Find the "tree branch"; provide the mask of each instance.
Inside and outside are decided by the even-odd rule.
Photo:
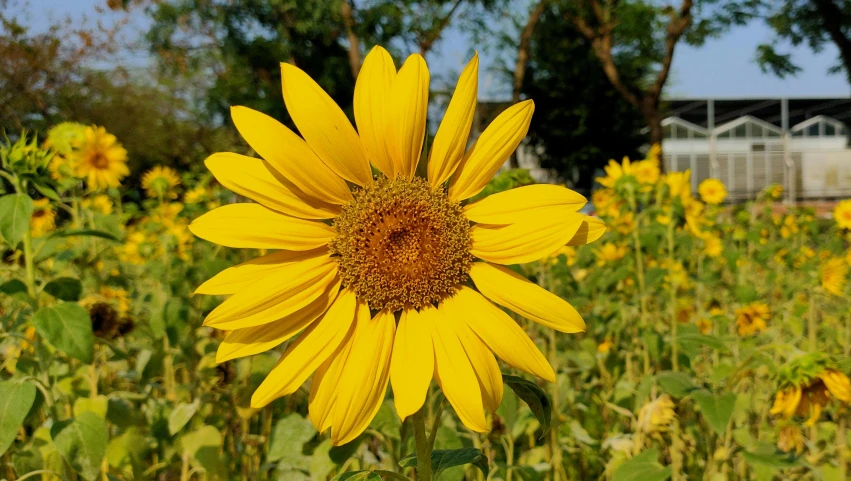
[[[831,0],[813,0],[817,10],[823,21],[823,25],[833,41],[839,49],[846,71],[846,76],[851,80],[851,40],[844,33],[842,27],[845,19],[842,10]]]
[[[693,4],[693,0],[683,0],[681,5],[679,11],[670,13],[671,19],[666,29],[665,46],[665,50],[662,62],[662,67],[657,75],[655,82],[648,88],[646,94],[654,103],[658,102],[663,88],[669,75],[675,49],[685,30],[691,24],[692,18],[691,11]]]
[[[353,78],[357,78],[361,65],[361,60],[359,42],[359,38],[354,31],[354,24],[353,9],[348,0],[341,0],[341,14],[349,42],[348,53],[349,62]]]
[[[519,40],[517,58],[514,73],[514,79],[512,99],[514,104],[520,100],[520,95],[524,79],[529,58],[529,46],[534,30],[542,15],[546,7],[549,0],[540,0],[530,12],[529,16],[525,25],[521,32]]]
[[[463,1],[464,0],[456,0],[448,13],[440,21],[437,28],[426,34],[424,38],[419,41],[420,53],[423,57],[430,50],[448,24],[452,17]]]

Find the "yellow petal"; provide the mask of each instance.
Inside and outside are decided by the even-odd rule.
[[[353,328],[338,348],[317,370],[312,381],[309,399],[309,418],[319,432],[324,432],[331,427],[332,416],[337,397],[337,391],[343,367],[347,363],[353,344]]]
[[[362,302],[352,344],[352,348],[347,361],[343,367],[337,387],[337,395],[331,427],[331,435],[332,443],[338,446],[351,441],[363,432],[375,416],[384,400],[389,379],[390,363],[395,331],[395,319],[393,313],[385,310],[378,313],[373,319],[369,319],[369,308]]]
[[[520,143],[527,133],[534,108],[534,103],[530,100],[526,100],[508,108],[497,117],[485,130],[465,155],[454,176],[449,189],[450,198],[455,201],[466,199],[478,194],[488,183],[494,175]]]
[[[324,223],[287,216],[258,204],[248,203],[240,203],[219,207],[194,220],[189,226],[189,230],[198,237],[223,246],[241,248],[301,250],[301,251],[315,249],[326,245],[336,234],[333,228]]]
[[[329,95],[306,73],[294,65],[281,63],[283,96],[288,111],[299,131],[310,147],[327,166],[342,178],[362,186],[372,183],[372,173],[357,133],[344,113]]]
[[[434,353],[432,341],[431,324],[422,319],[418,311],[414,309],[405,309],[402,313],[397,327],[393,350],[390,372],[396,410],[402,420],[418,411],[424,403],[434,371]]]
[[[390,107],[388,95],[396,75],[396,69],[392,58],[386,50],[379,46],[375,46],[366,57],[358,75],[354,95],[354,112],[360,138],[365,152],[374,165],[388,178],[395,178],[396,173],[392,159],[387,151],[386,136],[388,122],[387,117]]]
[[[472,366],[454,328],[454,323],[461,321],[449,315],[441,308],[426,307],[421,312],[421,318],[432,323],[434,348],[437,379],[445,396],[464,425],[475,432],[486,432],[488,428],[484,414],[482,396],[477,378]]]
[[[231,331],[220,344],[216,356],[216,362],[220,363],[229,360],[252,355],[267,351],[283,343],[310,325],[325,312],[336,297],[339,291],[341,281],[338,279],[318,298],[303,308],[283,318],[270,323]]]
[[[253,394],[250,407],[261,408],[275,399],[290,394],[299,388],[305,381],[341,344],[353,328],[357,301],[354,293],[345,288],[340,294],[322,318],[313,324],[288,347],[277,364]]]
[[[338,282],[336,260],[326,255],[319,257],[301,261],[277,270],[274,274],[265,277],[233,295],[213,310],[205,319],[204,325],[223,330],[241,329],[266,324],[290,315],[307,306],[322,295],[330,286]]]
[[[484,407],[493,413],[497,410],[501,402],[504,390],[501,371],[493,354],[475,333],[465,323],[456,323],[455,329],[479,381],[479,386],[482,394]]]
[[[606,225],[599,217],[585,216],[579,229],[567,245],[571,246],[586,245],[599,239],[608,230]]]
[[[236,293],[251,284],[265,277],[274,273],[278,270],[303,260],[316,257],[328,253],[327,248],[323,248],[307,251],[279,251],[259,257],[238,265],[223,270],[202,284],[195,290],[195,294],[216,295],[228,295]]]
[[[395,166],[396,174],[411,179],[414,175],[421,153],[425,134],[428,105],[428,92],[430,77],[425,60],[418,54],[412,54],[405,62],[396,76],[389,94],[390,103],[387,115],[387,149]]]
[[[511,270],[502,266],[497,266],[482,262],[477,262],[472,264],[469,274],[480,292],[492,301],[515,312],[520,315],[540,324],[561,332],[572,333],[585,331],[586,326],[579,313],[570,304]]]
[[[321,201],[337,204],[344,204],[352,199],[352,194],[345,181],[320,160],[304,140],[278,121],[260,112],[244,107],[236,106],[231,109],[232,119],[237,129],[249,145],[276,170],[305,193]]]
[[[470,220],[477,223],[499,225],[505,225],[524,221],[539,209],[560,206],[565,207],[567,211],[577,211],[583,207],[587,201],[585,197],[565,187],[549,184],[537,184],[515,188],[494,194],[464,206],[464,214]]]
[[[463,286],[454,296],[443,301],[448,313],[453,319],[465,322],[494,353],[510,365],[520,370],[537,376],[551,382],[555,382],[555,374],[548,362],[524,331],[505,313],[469,287]]]
[[[205,164],[219,182],[227,189],[256,201],[265,206],[291,216],[308,219],[329,219],[340,213],[339,206],[320,201],[308,196],[262,160],[233,153],[216,153],[206,159]]]
[[[586,216],[572,211],[567,207],[560,206],[538,209],[524,221],[502,226],[479,224],[472,226],[470,230],[472,243],[471,252],[474,256],[487,261],[505,265],[526,263],[546,257],[570,242],[579,229]]]
[[[440,186],[450,178],[463,158],[476,107],[478,87],[478,74],[479,60],[477,52],[467,65],[459,78],[455,90],[436,134],[429,154],[428,169],[428,180],[433,188]]]

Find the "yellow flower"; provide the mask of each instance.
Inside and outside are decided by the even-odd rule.
[[[146,236],[141,232],[131,232],[127,237],[127,239],[123,245],[118,248],[119,258],[121,261],[137,265],[143,265],[147,260],[142,251],[142,246],[146,241]]]
[[[781,199],[784,191],[782,186],[778,184],[774,184],[765,188],[763,192],[766,198],[770,200],[776,201]]]
[[[744,336],[749,336],[764,331],[767,327],[767,322],[770,318],[770,311],[767,304],[759,302],[755,302],[735,310],[736,318],[736,322],[739,335]]]
[[[696,321],[696,325],[700,333],[705,335],[712,333],[712,321],[706,318],[701,318]]]
[[[645,434],[650,434],[666,432],[677,415],[674,410],[675,405],[668,394],[664,394],[658,398],[645,404],[639,411],[637,426],[638,431]]]
[[[708,178],[701,182],[698,188],[698,192],[702,200],[708,204],[716,205],[722,203],[725,199],[727,195],[727,191],[723,183],[719,179]]]
[[[671,172],[665,175],[664,181],[669,189],[669,194],[671,198],[679,198],[685,202],[691,199],[691,188],[690,169],[683,172]]]
[[[782,225],[780,231],[782,238],[786,239],[799,232],[799,228],[795,214],[790,214],[783,219]]]
[[[75,147],[85,140],[85,136],[86,126],[78,123],[70,122],[63,122],[52,127],[48,130],[47,137],[44,143],[44,148],[50,148],[55,154],[51,160],[49,167],[52,178],[59,180],[73,175],[68,162],[69,157],[73,152]]]
[[[564,255],[566,259],[566,265],[571,266],[575,265],[578,259],[578,254],[576,248],[569,246],[564,246],[552,254],[551,254],[549,258],[552,264],[557,264],[561,255]]]
[[[263,352],[292,339],[279,362],[253,394],[250,406],[259,408],[296,391],[315,372],[310,389],[309,418],[321,433],[330,429],[332,444],[346,444],[363,432],[382,404],[388,384],[392,385],[397,413],[404,419],[421,409],[433,377],[465,426],[480,433],[489,430],[484,411],[498,408],[504,388],[493,352],[511,366],[554,382],[554,370],[520,326],[494,303],[560,332],[583,332],[585,323],[571,305],[504,266],[544,259],[565,245],[588,244],[603,235],[605,223],[577,212],[586,202],[583,196],[558,185],[529,185],[494,194],[472,203],[460,203],[480,193],[526,135],[534,107],[531,99],[509,107],[479,136],[473,148],[465,151],[477,99],[478,57],[474,57],[463,72],[425,160],[427,177],[416,176],[426,130],[429,72],[421,55],[411,55],[398,72],[388,52],[376,46],[366,58],[355,85],[354,112],[357,131],[334,101],[302,69],[282,63],[284,103],[302,138],[269,116],[240,106],[230,111],[238,132],[265,161],[230,153],[213,154],[205,163],[222,186],[258,202],[223,205],[197,219],[188,227],[196,236],[227,247],[278,250],[220,273],[200,286],[195,293],[230,296],[207,316],[203,325],[229,331],[217,353],[218,362]],[[370,161],[381,175],[373,177]]]
[[[173,199],[178,197],[172,190],[181,183],[180,179],[176,171],[168,167],[160,166],[156,166],[142,175],[141,184],[146,191],[147,196],[153,198],[167,197]]]
[[[203,186],[198,186],[194,188],[185,192],[184,197],[184,202],[187,204],[194,204],[206,201],[211,197],[209,190]]]
[[[129,294],[125,289],[119,288],[114,288],[107,286],[102,286],[97,293],[88,295],[79,301],[79,304],[87,309],[98,303],[106,303],[112,305],[120,315],[124,316],[130,311],[130,305]]]
[[[704,247],[704,252],[707,256],[715,258],[720,256],[723,252],[723,245],[720,238],[717,236],[709,234],[703,237]]]
[[[594,252],[597,258],[597,265],[602,266],[608,263],[617,261],[624,258],[628,252],[627,247],[623,245],[619,246],[609,242],[601,244],[600,248],[595,250]]]
[[[650,158],[635,163],[633,171],[636,178],[641,184],[648,185],[655,185],[659,180],[661,172],[658,157],[654,158]]]
[[[34,237],[41,237],[54,229],[56,225],[55,220],[56,214],[48,198],[43,198],[33,202],[34,208],[30,221],[30,231]]]
[[[129,174],[129,170],[126,164],[127,158],[127,152],[118,142],[114,135],[107,133],[103,127],[90,126],[85,129],[84,138],[74,151],[68,156],[75,176],[86,179],[87,186],[90,191],[102,190],[108,188],[119,187],[121,179]]]
[[[596,349],[598,353],[603,354],[608,354],[611,350],[613,346],[613,343],[610,338],[606,338],[602,343],[598,344]]]
[[[622,164],[619,164],[612,159],[604,169],[606,173],[606,177],[599,177],[595,180],[602,185],[609,188],[613,188],[615,184],[621,177],[633,175],[633,168],[629,158],[624,156]]]
[[[110,215],[113,211],[113,202],[106,194],[101,194],[83,199],[81,203],[82,207],[104,215]]]
[[[844,259],[840,258],[832,258],[821,267],[821,287],[826,291],[837,296],[841,296],[844,292],[848,273],[848,266]]]
[[[838,203],[834,209],[833,216],[839,228],[851,230],[851,198]]]

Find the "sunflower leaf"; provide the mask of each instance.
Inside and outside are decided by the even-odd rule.
[[[550,430],[552,418],[552,404],[546,393],[538,386],[534,383],[519,377],[503,374],[503,382],[511,388],[519,398],[523,400],[529,407],[541,426],[542,432],[539,439],[543,439]]]
[[[442,450],[434,450],[431,457],[432,467],[435,479],[439,476],[440,472],[446,469],[457,466],[468,464],[472,464],[477,467],[487,476],[489,469],[486,456],[479,449],[471,448],[460,448],[462,449]],[[404,468],[417,466],[417,458],[415,453],[402,458],[399,462],[399,465]]]
[[[87,364],[92,363],[94,340],[91,319],[86,309],[73,302],[64,302],[57,305],[40,309],[33,315],[33,323],[38,333],[62,352]]]
[[[120,239],[111,233],[94,229],[67,229],[69,230],[58,231],[50,236],[53,237],[61,237],[84,236],[98,237],[116,242],[120,242]]]
[[[30,383],[17,380],[0,382],[0,456],[4,453],[12,444],[17,435],[20,428],[36,397],[36,386]]]
[[[340,473],[332,478],[331,481],[381,481],[381,476],[375,472],[370,470],[361,470],[359,471],[352,471]]]
[[[30,219],[34,209],[33,201],[30,197],[24,194],[11,194],[0,197],[0,234],[12,248],[17,245],[23,237],[29,227]]]
[[[655,448],[643,452],[628,460],[619,466],[613,476],[612,481],[663,481],[667,479],[673,474],[669,467],[662,466],[658,461],[658,452]]]

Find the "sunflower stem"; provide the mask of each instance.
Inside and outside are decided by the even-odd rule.
[[[432,447],[429,439],[426,434],[425,419],[425,415],[422,408],[413,415],[413,422],[415,438],[417,461],[417,475],[419,481],[431,481],[432,477],[432,472],[431,457]]]

